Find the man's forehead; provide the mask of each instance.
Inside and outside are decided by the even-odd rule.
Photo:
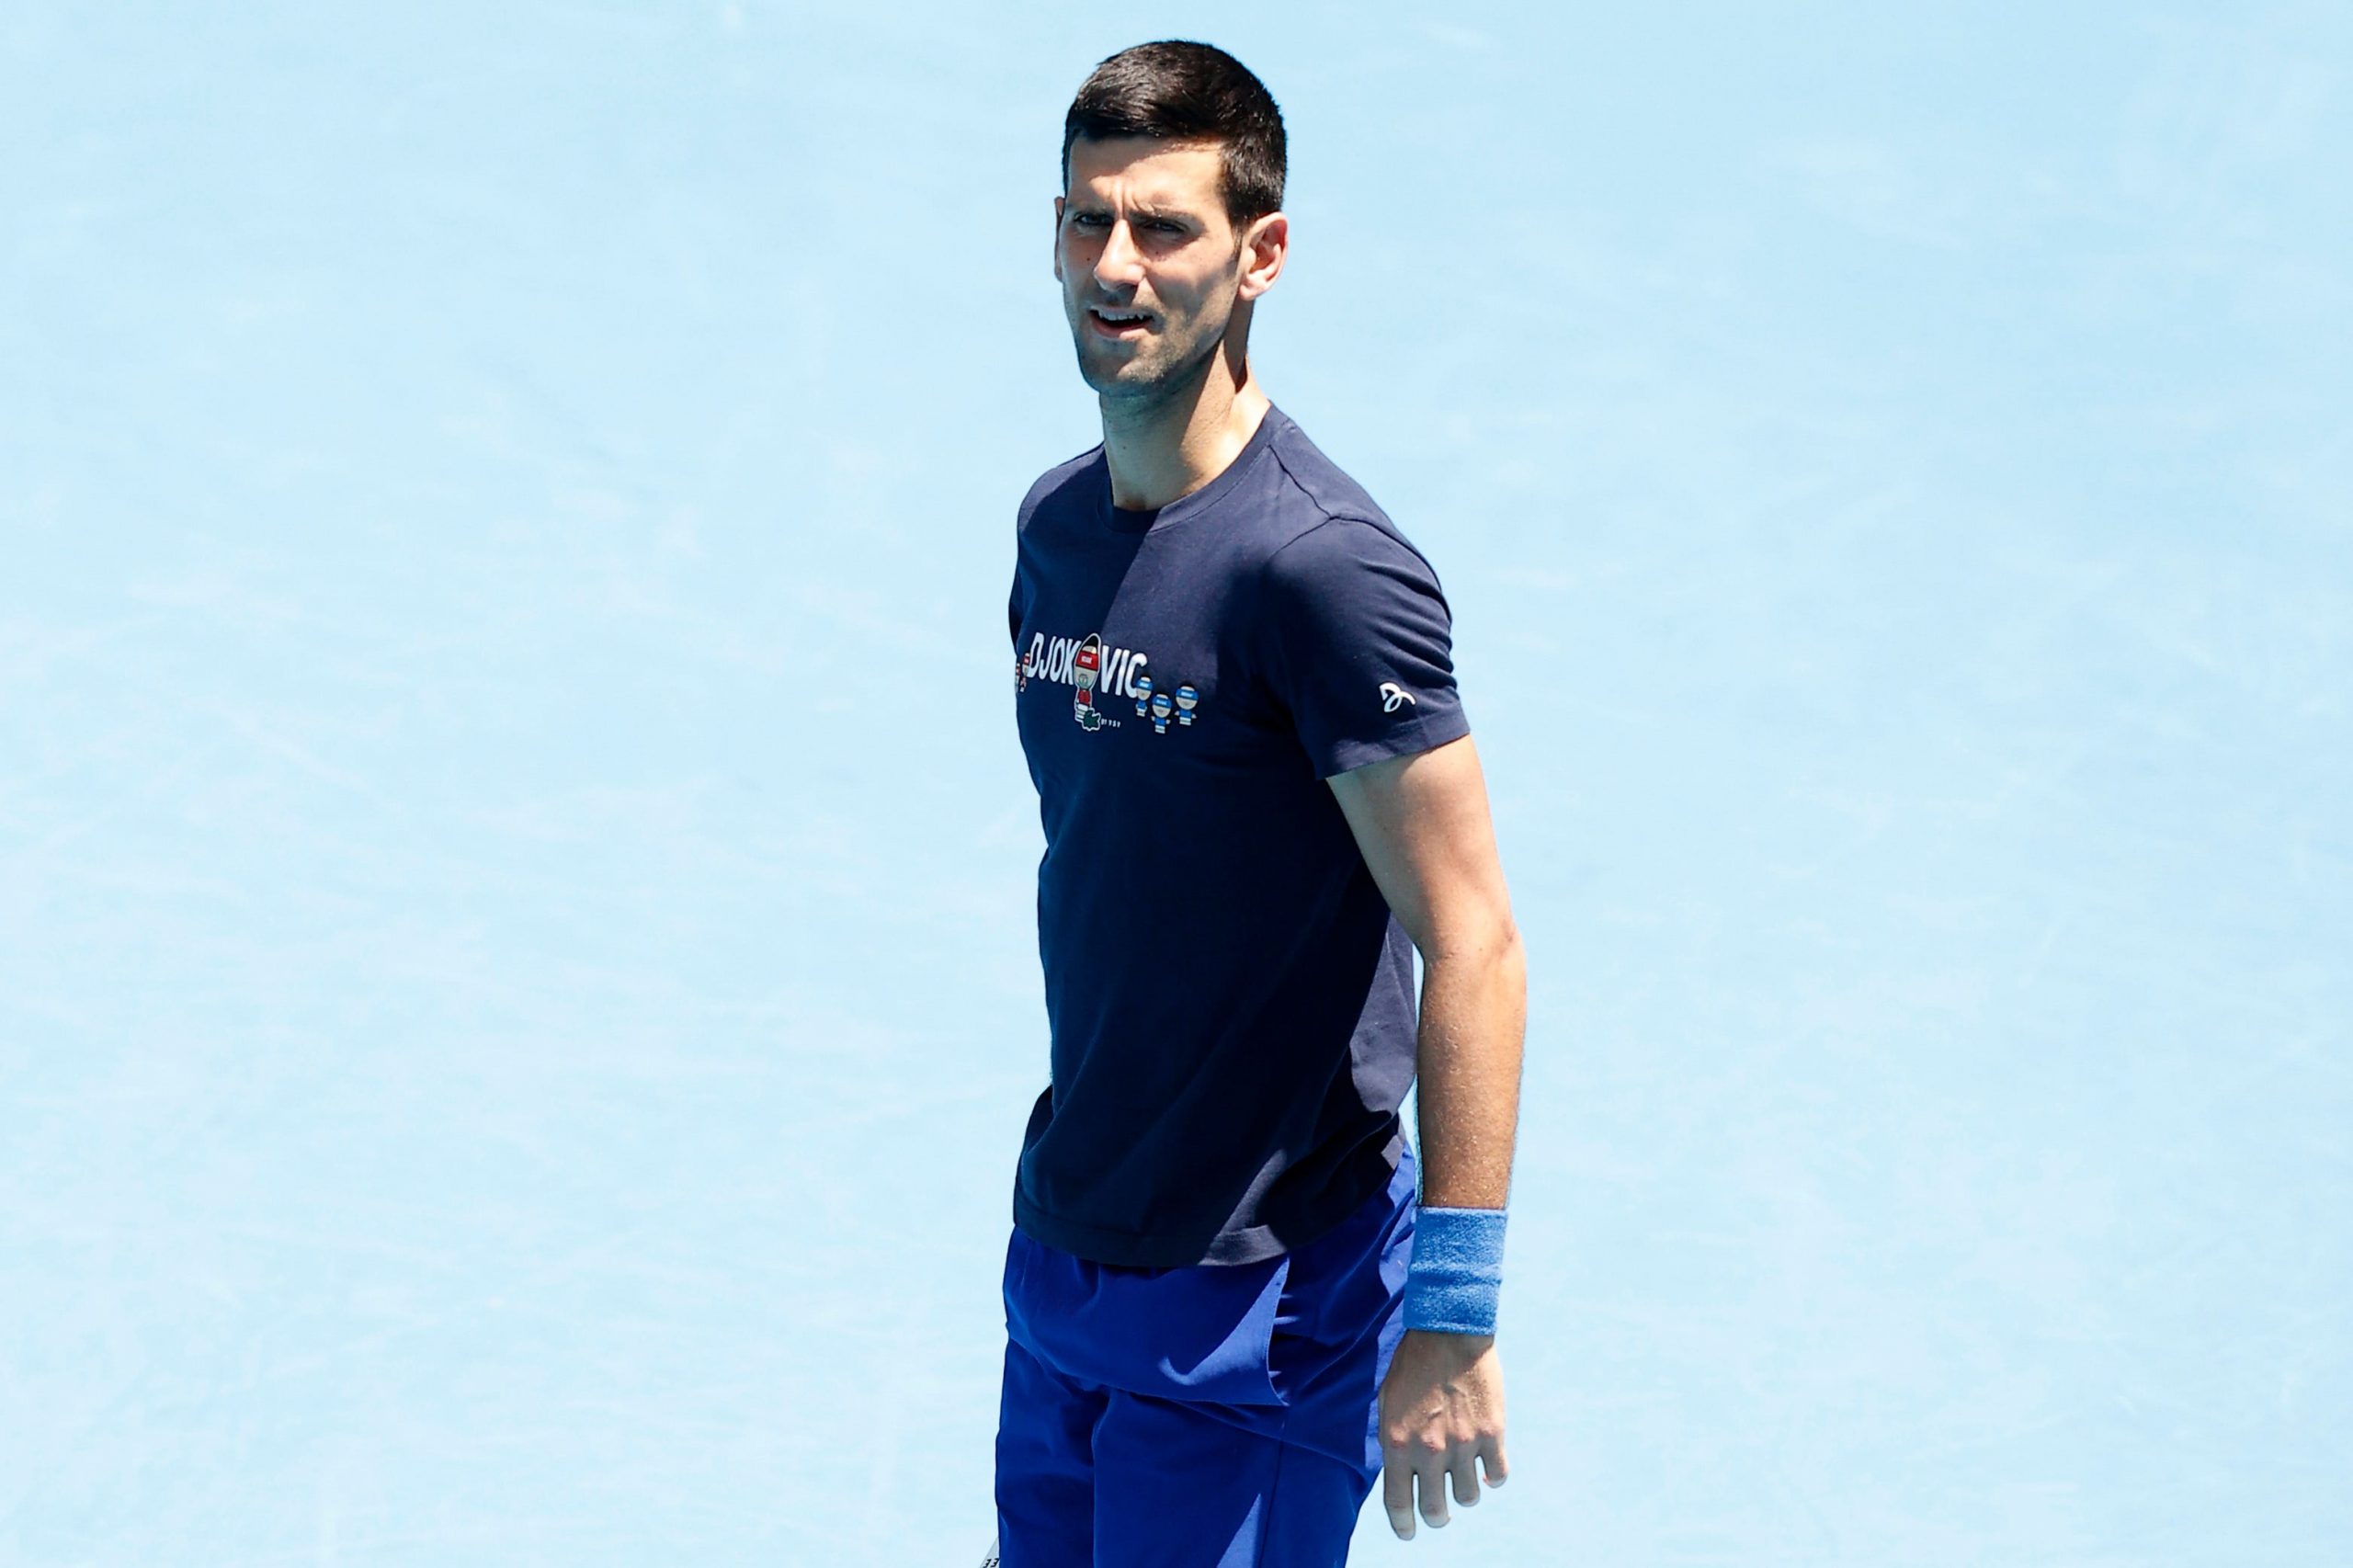
[[[1217,202],[1222,152],[1215,142],[1181,142],[1138,137],[1099,141],[1079,138],[1071,145],[1071,196],[1122,197],[1132,204],[1198,209]]]

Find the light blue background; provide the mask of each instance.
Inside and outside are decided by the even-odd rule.
[[[1260,72],[1290,119],[1296,250],[1253,346],[1266,385],[1438,562],[1533,973],[1505,1323],[1513,1484],[1406,1548],[1368,1510],[1360,1562],[2334,1566],[2353,1559],[2353,17],[2343,5],[1493,6],[1029,6],[11,3],[0,33],[0,1562],[35,1564],[971,1564],[985,1540],[1011,1160],[1045,1061],[1030,898],[1040,834],[1013,732],[1002,614],[1014,504],[1033,474],[1097,439],[1047,267],[1061,111],[1094,60],[1151,36],[1208,37]]]

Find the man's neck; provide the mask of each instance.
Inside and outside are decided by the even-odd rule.
[[[1108,398],[1102,401],[1104,444],[1114,505],[1126,510],[1156,510],[1211,483],[1233,462],[1254,435],[1270,403],[1245,362],[1240,385],[1233,384],[1222,355],[1211,361],[1207,373],[1194,385],[1173,390],[1171,397],[1145,405]]]

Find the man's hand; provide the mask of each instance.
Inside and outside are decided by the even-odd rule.
[[[1446,1486],[1450,1476],[1455,1502],[1470,1507],[1481,1499],[1474,1460],[1483,1462],[1487,1485],[1501,1486],[1507,1477],[1503,1444],[1505,1413],[1502,1372],[1493,1336],[1411,1330],[1404,1335],[1380,1391],[1379,1417],[1383,1456],[1383,1501],[1398,1538],[1408,1540],[1416,1532],[1415,1490],[1418,1482],[1420,1514],[1435,1528],[1449,1523]]]

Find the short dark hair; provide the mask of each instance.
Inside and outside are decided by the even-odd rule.
[[[1102,61],[1081,85],[1065,117],[1062,161],[1063,187],[1068,189],[1071,146],[1081,136],[1094,141],[1139,136],[1181,142],[1215,142],[1222,151],[1220,191],[1229,220],[1238,226],[1282,207],[1287,161],[1285,132],[1279,107],[1261,81],[1233,56],[1209,44],[1187,40],[1163,40],[1130,47]]]

